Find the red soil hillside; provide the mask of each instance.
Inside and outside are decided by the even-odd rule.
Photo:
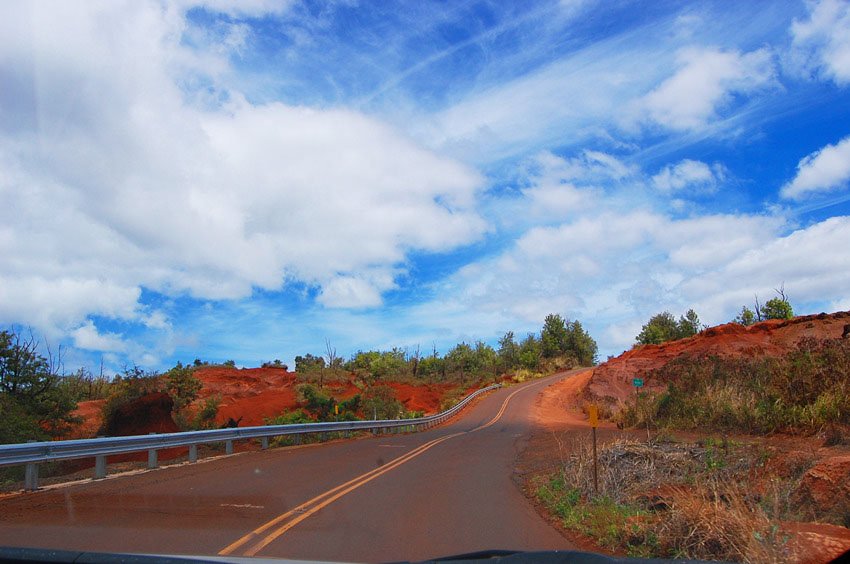
[[[259,368],[241,369],[217,366],[200,368],[193,374],[204,384],[195,407],[199,407],[206,398],[216,396],[222,400],[216,422],[222,425],[231,418],[242,427],[264,424],[265,419],[298,408],[296,389],[299,383],[297,374],[278,368]],[[410,411],[422,411],[429,414],[438,412],[443,398],[457,386],[453,384],[414,385],[395,382],[385,383],[394,390],[396,398]],[[348,399],[361,392],[352,379],[325,382],[325,391],[338,400]]]
[[[281,368],[261,368],[239,369],[230,367],[217,366],[213,367],[201,367],[194,372],[194,376],[203,383],[195,406],[199,407],[207,397],[219,397],[221,401],[216,421],[220,426],[231,418],[243,427],[264,424],[264,418],[276,416],[283,412],[297,408],[296,385],[296,375]]]
[[[193,375],[203,383],[198,398],[192,405],[192,409],[199,410],[207,398],[215,397],[221,400],[215,423],[219,427],[231,420],[237,421],[240,427],[263,425],[267,419],[299,408],[296,389],[301,382],[297,374],[280,368],[237,368],[221,366],[205,366],[197,369]],[[386,382],[406,410],[431,414],[438,413],[443,400],[457,388],[457,384],[426,384],[418,385],[396,382]],[[81,401],[74,413],[84,421],[72,431],[70,438],[80,438],[95,437],[102,424],[102,407],[106,400]],[[361,392],[351,377],[344,380],[325,382],[324,391],[340,401],[348,399]],[[142,434],[150,431],[146,425],[153,422],[135,421],[133,429]],[[131,432],[126,430],[122,434]]]
[[[770,320],[747,327],[733,323],[712,327],[690,338],[654,345],[646,345],[635,348],[595,368],[584,394],[585,399],[621,406],[627,397],[635,392],[631,381],[635,377],[645,377],[648,371],[662,367],[670,361],[681,356],[715,355],[721,357],[752,357],[780,355],[793,349],[801,338],[836,339],[843,338],[845,327],[850,326],[850,311],[797,317],[790,320]],[[644,382],[647,390],[653,390],[653,382],[649,379]]]

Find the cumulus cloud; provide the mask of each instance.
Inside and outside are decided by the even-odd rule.
[[[723,181],[725,174],[725,168],[719,164],[711,166],[703,162],[689,159],[685,159],[674,165],[668,165],[651,178],[654,186],[662,193],[669,194],[676,192],[705,193],[716,193],[718,183]]]
[[[790,28],[793,37],[792,52],[792,60],[797,67],[804,72],[831,80],[840,85],[850,84],[850,3],[840,0],[823,0],[817,2],[813,1],[807,2],[809,10],[809,20],[795,20]]]
[[[147,312],[140,304],[141,289],[213,300],[246,298],[256,288],[275,290],[292,280],[318,288],[319,302],[329,307],[377,306],[412,250],[441,253],[478,239],[488,226],[473,208],[483,180],[475,170],[424,149],[382,121],[353,111],[250,103],[227,83],[228,54],[188,46],[181,40],[189,27],[183,11],[145,2],[104,2],[81,5],[3,4],[0,20],[0,191],[4,204],[0,211],[0,322],[30,322],[43,331],[72,331],[80,344],[107,346],[86,321],[90,314],[118,318],[163,331],[170,325],[162,312]],[[267,3],[233,4],[206,2],[205,7],[245,18],[266,12]],[[245,42],[244,30],[229,34],[233,50]]]
[[[771,295],[778,283],[783,282],[794,303],[820,301],[829,296],[835,296],[835,288],[846,288],[850,282],[850,255],[846,251],[846,243],[850,238],[850,217],[838,216],[794,231],[786,235],[774,237],[760,245],[753,245],[739,253],[732,259],[698,276],[692,277],[682,283],[680,292],[702,308],[718,311],[728,311],[735,306],[751,302],[753,294]]]
[[[101,352],[123,352],[127,349],[127,345],[123,340],[120,335],[113,333],[101,333],[91,320],[87,320],[83,325],[74,330],[71,334],[76,347],[82,349]]]
[[[600,198],[589,198],[585,207],[572,210],[555,224],[530,227],[501,253],[467,265],[439,286],[439,299],[420,308],[448,308],[459,321],[465,316],[511,329],[523,323],[536,329],[547,313],[556,312],[582,321],[599,342],[602,351],[616,353],[631,346],[642,323],[652,315],[665,309],[678,314],[693,306],[708,324],[730,320],[743,304],[750,304],[755,293],[768,297],[783,280],[796,304],[816,302],[850,284],[850,265],[844,241],[850,240],[850,218],[839,217],[794,230],[785,217],[771,214],[717,213],[679,219],[653,207],[649,201],[630,207],[629,189]],[[529,193],[551,180],[546,171],[558,168],[557,156],[549,155],[550,164],[530,179]],[[595,189],[592,182],[575,175],[570,188],[583,196]],[[653,178],[634,170],[632,182],[654,187]],[[575,163],[567,157],[559,164],[563,168]]]
[[[833,145],[828,145],[803,158],[798,164],[795,178],[781,188],[781,196],[786,199],[801,200],[816,193],[832,191],[846,186],[850,180],[850,135]]]
[[[768,50],[762,49],[747,53],[704,48],[689,48],[680,51],[677,57],[679,68],[675,74],[667,79],[644,97],[637,105],[637,110],[644,120],[675,130],[692,130],[702,127],[717,116],[720,111],[737,95],[747,95],[770,84],[774,76],[772,57]]]

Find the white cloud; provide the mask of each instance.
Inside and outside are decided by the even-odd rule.
[[[120,335],[113,333],[101,333],[90,319],[87,322],[73,331],[71,333],[75,346],[80,349],[103,352],[123,352],[127,349],[127,345],[123,340]]]
[[[828,145],[803,158],[798,164],[796,177],[781,189],[781,196],[788,199],[801,200],[815,193],[830,191],[845,187],[850,179],[850,135],[834,145]]]
[[[339,276],[324,284],[318,297],[317,301],[327,307],[340,308],[360,308],[375,307],[381,305],[382,301],[381,293],[396,287],[393,273],[385,271],[363,273],[358,276]]]
[[[685,159],[674,165],[668,165],[652,177],[653,184],[661,192],[667,194],[676,192],[705,193],[709,194],[716,192],[718,183],[724,179],[725,173],[723,166],[716,164],[712,167],[703,162],[689,159]]]
[[[808,279],[824,276],[823,295],[834,295],[834,288],[847,287],[839,280],[847,277],[846,257],[840,259],[842,229],[819,223],[797,234],[787,235],[788,223],[781,215],[716,214],[677,219],[652,207],[648,200],[636,205],[632,194],[642,186],[654,186],[653,179],[633,169],[629,184],[619,191],[594,192],[594,174],[572,168],[569,189],[582,198],[592,193],[605,197],[587,198],[583,207],[571,207],[556,224],[530,227],[500,254],[465,266],[437,288],[439,298],[420,309],[449,307],[457,319],[468,317],[504,328],[538,327],[545,315],[554,312],[581,320],[598,340],[602,353],[617,353],[631,346],[640,327],[648,317],[665,309],[678,314],[694,306],[705,322],[716,323],[731,319],[743,303],[750,303],[754,292],[767,296],[782,280],[800,301],[817,298]],[[579,166],[575,160],[543,155],[540,160],[547,163],[530,176],[525,195],[533,195],[553,181],[552,172]],[[815,252],[816,241],[833,249],[815,261],[803,256]],[[783,260],[800,266],[793,269],[779,265]],[[740,270],[741,261],[752,268]],[[587,172],[595,165],[585,161]]]
[[[410,251],[443,252],[478,239],[488,227],[474,208],[483,179],[474,169],[424,149],[378,119],[342,109],[315,109],[277,104],[253,105],[227,86],[228,52],[196,50],[180,41],[188,25],[183,12],[151,2],[104,2],[80,4],[3,4],[0,13],[0,193],[4,203],[0,211],[0,323],[25,322],[52,334],[75,331],[80,343],[98,343],[89,315],[119,318],[166,333],[170,326],[164,314],[144,311],[139,304],[142,287],[169,295],[189,294],[202,299],[236,299],[250,296],[254,288],[277,290],[290,280],[319,288],[319,302],[329,307],[378,306],[382,292],[392,289]],[[207,6],[241,18],[262,14],[270,7],[264,2],[231,4],[212,2]],[[244,28],[229,29],[230,50],[245,44]]]
[[[0,318],[5,323],[17,323],[31,325],[53,337],[61,336],[62,332],[79,323],[89,315],[97,315],[130,321],[139,320],[138,305],[140,288],[100,279],[63,277],[59,273],[55,276],[5,274],[0,274]]]
[[[690,48],[679,51],[677,58],[679,70],[643,98],[637,105],[635,111],[639,118],[675,130],[690,130],[701,128],[714,119],[735,95],[747,95],[770,84],[773,80],[774,72],[771,54],[766,48],[743,54],[738,52],[704,48]]]
[[[820,302],[836,297],[836,290],[850,286],[850,255],[847,251],[847,243],[850,239],[850,217],[831,218],[783,236],[777,236],[766,242],[739,253],[731,260],[684,282],[681,286],[681,293],[704,310],[728,312],[752,301],[753,295],[770,296],[778,285],[784,283],[793,303]]]
[[[457,303],[457,317],[462,319],[464,310],[477,319],[500,320],[496,327],[515,327],[519,324],[540,324],[545,314],[555,312],[583,321],[606,354],[629,348],[641,324],[651,315],[666,310],[679,314],[692,306],[706,323],[714,324],[731,320],[743,304],[752,304],[753,295],[768,296],[783,282],[796,306],[836,299],[836,288],[850,287],[850,255],[846,251],[846,241],[850,241],[850,217],[836,217],[787,234],[787,224],[782,217],[750,215],[713,215],[689,219],[673,219],[663,214],[646,211],[613,214],[599,209],[587,211],[581,218],[559,226],[531,229],[500,255],[466,266],[439,288],[440,300],[421,309],[445,303]]]
[[[803,21],[795,20],[790,28],[793,36],[792,55],[794,64],[806,73],[820,75],[840,85],[850,84],[850,3],[840,0],[807,1],[810,13],[808,20]]]

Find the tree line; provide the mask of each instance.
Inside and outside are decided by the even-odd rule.
[[[507,332],[498,340],[498,349],[480,340],[470,343],[463,341],[455,345],[442,356],[434,346],[429,354],[423,354],[418,346],[413,350],[397,347],[386,350],[358,351],[344,361],[326,341],[326,355],[303,354],[295,357],[295,370],[300,373],[321,375],[341,371],[354,374],[369,382],[405,378],[434,382],[457,381],[463,383],[489,378],[520,369],[535,371],[576,366],[591,366],[597,362],[597,344],[578,321],[568,321],[558,314],[548,314],[539,333],[528,333],[518,341],[513,331]]]

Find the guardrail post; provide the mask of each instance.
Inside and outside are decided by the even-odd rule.
[[[228,439],[225,443],[225,451],[227,455],[233,454],[233,441]]]
[[[34,491],[38,489],[38,467],[37,463],[27,463],[25,469],[25,490],[30,491]]]
[[[293,442],[297,445],[301,445],[302,441],[302,433],[301,435],[300,433],[296,435]]]
[[[147,469],[154,469],[158,467],[158,455],[156,449],[148,449],[148,460]],[[151,435],[155,435],[157,433],[148,433]]]
[[[189,445],[188,459],[190,463],[194,463],[197,462],[198,458],[197,446],[198,445],[194,444]]]
[[[97,455],[95,461],[95,470],[94,479],[101,479],[105,478],[107,473],[106,456],[104,455]]]
[[[261,449],[266,451],[269,447],[269,437],[261,437]]]

